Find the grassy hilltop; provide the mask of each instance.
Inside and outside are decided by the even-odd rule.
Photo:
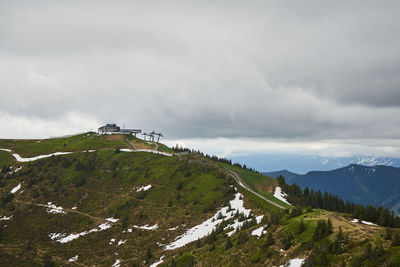
[[[158,261],[163,256],[161,266],[279,266],[294,258],[309,259],[308,266],[340,266],[343,262],[347,265],[366,266],[396,266],[400,260],[400,248],[393,240],[398,229],[390,229],[389,238],[386,228],[353,223],[351,215],[316,209],[296,209],[273,197],[274,188],[279,185],[277,180],[234,166],[215,162],[198,154],[176,155],[171,157],[145,152],[123,152],[118,149],[131,148],[132,143],[137,149],[156,149],[166,152],[173,152],[170,148],[141,140],[129,135],[127,143],[123,135],[99,136],[91,132],[71,137],[40,140],[0,140],[0,148],[9,149],[23,157],[30,157],[57,152],[74,152],[67,155],[56,156],[25,163],[17,162],[10,152],[0,150],[0,167],[4,167],[0,175],[0,248],[0,266],[89,266],[110,266],[119,262],[121,266],[148,266]],[[172,243],[189,229],[211,218],[223,207],[228,207],[238,192],[243,194],[244,207],[251,210],[251,216],[247,217],[242,214],[234,214],[232,218],[223,222],[210,234],[179,248],[165,251],[165,246]],[[232,174],[232,170],[252,189],[267,199],[287,208],[280,209],[238,185]],[[329,217],[332,225],[332,233],[320,230],[321,222],[327,222]],[[236,220],[242,224],[241,228],[230,236],[231,229],[226,228]],[[62,243],[56,241],[71,234],[82,235],[69,242]],[[266,232],[259,237],[251,234],[262,226]],[[222,214],[218,215],[214,220],[222,219]],[[61,234],[57,237],[50,238],[52,234]],[[257,222],[256,216],[264,216]],[[100,226],[108,225],[103,231]],[[69,261],[77,255],[76,261]]]

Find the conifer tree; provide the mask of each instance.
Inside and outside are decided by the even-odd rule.
[[[303,232],[304,232],[305,228],[305,226],[303,218],[302,217],[299,225],[299,234]]]
[[[327,235],[329,235],[333,233],[333,228],[332,223],[329,217],[327,224]]]

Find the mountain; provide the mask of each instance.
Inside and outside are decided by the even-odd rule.
[[[233,161],[252,167],[259,171],[266,172],[277,170],[288,170],[295,173],[305,174],[310,171],[325,171],[344,167],[353,164],[357,164],[367,166],[374,166],[381,165],[395,167],[400,167],[400,158],[363,156],[359,155],[348,157],[326,157],[306,155],[280,154],[255,154],[257,155],[237,156],[232,157]]]
[[[400,245],[395,242],[399,229],[391,228],[389,234],[394,240],[385,240],[385,228],[377,225],[354,222],[354,215],[318,209],[296,208],[284,202],[292,193],[282,191],[277,180],[246,169],[209,158],[197,153],[177,153],[164,145],[138,139],[132,136],[117,135],[101,136],[93,132],[70,137],[39,140],[0,140],[0,266],[203,266],[297,266],[303,262],[307,264],[339,266],[343,260],[346,264],[371,262],[370,266],[394,266],[400,258]],[[368,249],[374,253],[373,262],[366,253]]]
[[[292,172],[291,172],[287,170],[282,170],[278,171],[269,172],[261,173],[266,176],[276,178],[280,176],[284,176],[285,178],[288,183],[292,183],[292,182],[299,174]]]
[[[276,177],[280,175],[284,176],[289,184],[295,183],[301,186],[302,188],[307,187],[314,189],[318,189],[322,191],[327,191],[337,195],[341,198],[365,205],[370,205],[387,207],[397,214],[400,212],[400,168],[379,165],[373,167],[354,164],[341,168],[329,171],[313,171],[303,175],[292,173],[286,171],[270,172],[265,174],[271,177]]]

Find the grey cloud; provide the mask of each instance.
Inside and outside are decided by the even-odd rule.
[[[378,138],[397,139],[400,126],[400,79],[398,73],[400,69],[400,36],[398,11],[400,6],[397,1],[389,1],[384,4],[373,1],[320,2],[310,1],[295,2],[277,1],[244,3],[239,1],[186,3],[174,2],[152,4],[132,1],[30,2],[5,1],[0,4],[0,55],[1,87],[0,111],[18,117],[48,121],[62,120],[71,112],[92,118],[100,123],[112,121],[129,126],[147,129],[160,129],[173,138],[211,137],[280,138],[306,140]]]

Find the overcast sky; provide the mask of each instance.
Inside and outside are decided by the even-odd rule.
[[[178,1],[11,1],[0,1],[0,138],[39,138],[80,132],[95,129],[106,122],[115,122],[128,127],[162,131],[169,145],[178,142],[211,153],[224,154],[287,152],[310,154],[339,155],[364,154],[400,156],[400,1],[255,1]]]

